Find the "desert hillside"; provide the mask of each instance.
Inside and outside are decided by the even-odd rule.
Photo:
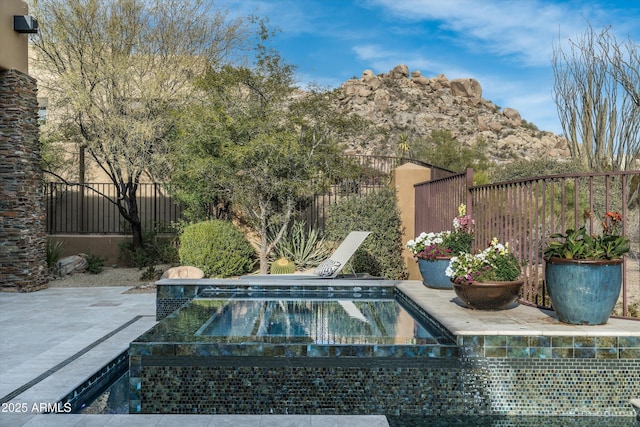
[[[406,65],[399,65],[387,73],[374,75],[372,71],[366,69],[359,79],[350,79],[342,84],[341,105],[346,111],[357,114],[370,120],[383,132],[375,139],[347,142],[349,152],[355,154],[395,155],[400,135],[404,133],[414,140],[429,135],[432,130],[449,130],[456,139],[466,145],[471,145],[480,138],[488,143],[488,157],[499,164],[515,159],[530,159],[542,157],[567,158],[569,154],[565,139],[550,132],[538,130],[535,125],[524,120],[518,111],[509,107],[501,108],[490,101],[483,99],[481,84],[474,79],[468,78],[449,80],[443,75],[431,78],[422,75],[420,71],[410,72]]]

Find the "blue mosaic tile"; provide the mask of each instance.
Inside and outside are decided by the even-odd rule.
[[[574,357],[577,358],[595,358],[596,356],[596,352],[595,348],[574,348]]]
[[[596,358],[601,359],[618,359],[619,355],[619,350],[616,348],[611,348],[599,349],[600,348],[596,349]]]
[[[512,348],[507,348],[506,355],[506,357],[511,358],[526,358],[530,357],[530,349],[526,347],[510,347]]]
[[[594,337],[574,337],[574,346],[575,348],[584,347],[595,347],[596,345],[596,338]]]
[[[136,400],[140,400],[141,384],[141,377],[130,377],[129,380],[129,387],[130,399]]]
[[[574,356],[574,349],[572,348],[552,348],[552,357],[555,358],[561,358],[566,359],[575,357]]]
[[[640,337],[618,337],[618,344],[620,347],[631,348],[636,348],[640,349]],[[639,328],[640,330],[640,326],[639,324]]]
[[[532,347],[551,347],[551,337],[547,336],[532,336],[530,337],[529,338],[529,346]]]
[[[506,347],[507,345],[507,341],[508,337],[504,336],[500,336],[496,335],[497,336],[485,336],[484,339],[484,346],[499,347]]]
[[[507,346],[510,347],[518,347],[525,348],[529,346],[529,337],[527,336],[507,336]]]
[[[150,355],[152,351],[153,344],[132,344],[131,346],[130,344],[129,352],[130,356],[137,356]]]
[[[551,358],[553,357],[553,353],[552,348],[548,347],[531,347],[529,351],[531,358],[546,359]]]
[[[571,347],[571,349],[574,345],[573,341],[573,337],[554,337],[556,336],[552,337],[552,347],[562,347],[567,348]]]
[[[485,352],[484,356],[490,358],[505,358],[507,355],[507,349],[504,347],[485,347]]]
[[[464,336],[462,337],[462,341],[461,345],[467,347],[477,347],[481,348],[484,347],[486,337],[484,336]]]
[[[156,344],[152,346],[151,351],[151,355],[157,356],[161,356],[168,355],[172,356],[176,354],[176,345],[174,344]]]
[[[622,359],[640,359],[640,349],[635,349],[621,348],[619,351],[619,358]]]
[[[618,347],[618,338],[616,337],[596,337],[596,346],[597,348],[608,349],[613,349]]]
[[[329,346],[327,345],[311,345],[307,346],[307,356],[312,357],[328,357],[329,355]]]

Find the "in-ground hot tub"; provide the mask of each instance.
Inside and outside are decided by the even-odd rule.
[[[430,383],[434,389],[442,388],[440,373],[458,366],[458,351],[452,336],[394,289],[392,284],[379,281],[370,286],[363,282],[341,286],[334,280],[330,287],[314,285],[306,288],[295,285],[238,286],[236,281],[231,290],[222,286],[202,287],[191,302],[168,316],[130,345],[131,400],[130,411],[135,413],[284,414],[359,414],[424,413],[426,387]]]

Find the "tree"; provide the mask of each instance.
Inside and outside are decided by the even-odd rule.
[[[357,129],[358,118],[347,117],[334,107],[335,93],[319,88],[312,88],[303,93],[294,86],[294,67],[283,62],[279,54],[265,45],[271,35],[262,27],[262,43],[258,46],[256,60],[252,67],[228,66],[210,70],[201,87],[209,93],[205,104],[186,111],[175,141],[174,151],[176,162],[172,170],[171,181],[182,200],[193,203],[192,212],[207,213],[205,207],[225,201],[231,202],[234,214],[251,227],[260,240],[260,272],[267,273],[269,255],[289,225],[298,203],[309,198],[342,163],[341,151],[336,143],[337,137]],[[268,237],[271,227],[277,230],[275,239],[270,241]]]
[[[640,152],[640,83],[638,46],[630,39],[625,43],[618,42],[608,26],[597,33],[590,25],[583,35],[576,40],[569,40],[568,48],[564,49],[560,44],[554,47],[553,62],[554,80],[554,99],[557,106],[561,125],[568,141],[572,157],[580,159],[583,165],[594,171],[619,170],[632,169]]]
[[[455,138],[449,130],[433,130],[430,135],[426,138],[414,143],[415,158],[437,166],[457,172],[462,172],[467,168],[474,168],[475,170],[484,172],[488,170],[490,163],[485,154],[487,143],[482,139],[478,139],[473,146],[464,146]]]
[[[213,64],[218,64],[239,54],[250,38],[250,18],[228,20],[226,14],[214,9],[213,0],[172,0],[151,2],[136,0],[34,0],[32,10],[41,24],[38,35],[33,42],[40,78],[39,84],[48,96],[52,113],[47,125],[49,135],[56,135],[59,140],[76,142],[116,186],[116,197],[103,196],[116,205],[122,217],[131,225],[134,249],[142,247],[142,230],[137,200],[137,188],[144,174],[154,177],[167,167],[168,142],[175,124],[171,111],[188,105],[197,92],[193,80]],[[59,177],[56,171],[47,171]]]

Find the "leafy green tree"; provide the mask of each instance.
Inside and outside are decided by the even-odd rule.
[[[448,130],[433,130],[430,136],[414,143],[414,148],[415,158],[437,166],[457,172],[462,172],[467,168],[472,168],[479,172],[487,171],[490,166],[490,162],[485,154],[487,147],[486,141],[480,139],[472,146],[465,146],[453,137],[452,133]]]
[[[100,194],[117,207],[121,215],[131,226],[134,248],[144,245],[137,196],[138,185],[145,174],[155,178],[167,165],[168,142],[175,126],[171,111],[188,105],[197,93],[195,78],[214,64],[218,66],[232,56],[239,56],[242,47],[251,41],[250,20],[245,18],[230,20],[226,14],[214,8],[213,0],[173,0],[152,2],[133,0],[34,0],[31,10],[42,25],[32,44],[36,58],[33,69],[38,71],[40,90],[48,99],[51,113],[46,125],[47,144],[57,140],[77,145],[113,183],[116,189],[116,197]],[[52,175],[65,180],[58,170],[47,170]]]
[[[259,238],[260,272],[267,273],[268,257],[291,221],[298,203],[310,197],[320,187],[327,184],[332,171],[339,170],[343,164],[340,147],[334,141],[355,129],[360,121],[336,111],[334,99],[337,94],[320,88],[312,88],[303,93],[294,86],[294,67],[283,62],[279,54],[268,47],[267,43],[272,35],[263,26],[254,66],[238,67],[227,66],[210,70],[200,86],[207,93],[201,105],[186,110],[174,143],[175,162],[170,179],[179,197],[190,205],[193,216],[212,215],[212,211],[202,208],[223,201],[231,204],[233,213],[252,228]],[[268,231],[274,227],[278,230],[274,238],[270,240]]]

